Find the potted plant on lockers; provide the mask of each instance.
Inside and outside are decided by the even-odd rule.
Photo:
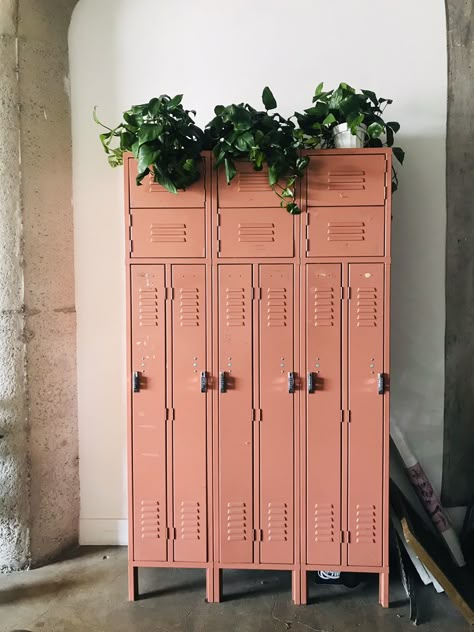
[[[123,114],[123,121],[114,128],[107,127],[99,121],[94,109],[94,120],[106,130],[100,137],[104,149],[108,156],[109,163],[114,167],[123,164],[123,153],[132,152],[137,161],[137,185],[141,184],[142,180],[151,173],[154,180],[170,192],[175,193],[180,189],[185,189],[200,178],[201,153],[204,141],[203,131],[195,124],[193,118],[195,111],[185,110],[182,105],[182,94],[172,98],[166,95],[161,95],[145,104],[133,106]]]
[[[205,128],[206,147],[213,150],[216,166],[224,165],[228,185],[237,173],[236,161],[249,160],[256,171],[262,170],[265,164],[268,168],[269,185],[279,197],[281,205],[291,214],[299,214],[301,211],[294,199],[294,186],[297,179],[302,177],[309,160],[308,156],[301,156],[298,151],[299,141],[294,134],[295,124],[274,111],[278,105],[270,89],[265,87],[262,94],[264,110],[258,110],[248,104],[241,103],[225,106],[219,105],[215,107],[215,116]]]
[[[393,147],[395,135],[400,130],[400,123],[393,121],[386,122],[383,117],[386,107],[392,103],[392,99],[378,98],[374,91],[364,90],[358,92],[346,83],[342,83],[334,90],[324,91],[324,84],[320,83],[317,87],[313,99],[313,105],[302,113],[294,113],[300,127],[295,133],[302,147],[311,148],[317,147],[326,148],[391,147],[395,157],[402,165],[405,154],[401,147]],[[396,191],[398,184],[397,174],[394,168],[392,175],[392,190]]]

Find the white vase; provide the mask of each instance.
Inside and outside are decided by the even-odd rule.
[[[333,133],[335,145],[336,148],[360,148],[364,147],[367,127],[364,125],[357,126],[356,134],[353,135],[347,123],[342,123],[333,128]]]

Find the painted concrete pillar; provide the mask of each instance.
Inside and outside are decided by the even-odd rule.
[[[68,92],[68,61],[67,38],[70,17],[77,0],[2,0],[0,6],[0,387],[0,567],[15,569],[46,560],[77,541],[79,509],[75,342],[70,106]]]

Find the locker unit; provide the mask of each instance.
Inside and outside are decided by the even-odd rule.
[[[384,149],[311,151],[308,171],[297,194],[302,216],[289,216],[268,184],[267,175],[242,162],[231,185],[213,169],[211,155],[203,154],[202,179],[186,191],[173,196],[148,178],[140,188],[135,185],[136,165],[129,156],[125,176],[128,314],[129,594],[132,600],[138,595],[138,568],[144,566],[205,568],[207,601],[220,601],[223,569],[278,569],[291,571],[293,601],[307,603],[307,571],[332,570],[379,573],[381,605],[388,605],[388,518],[390,207],[391,151]]]

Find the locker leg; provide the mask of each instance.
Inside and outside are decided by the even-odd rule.
[[[214,579],[213,584],[214,593],[213,598],[213,602],[216,603],[220,602],[222,598],[222,570],[219,568],[215,568],[213,571],[213,575]]]
[[[301,574],[300,597],[300,604],[305,606],[308,602],[308,589],[307,576],[307,572],[303,567],[301,570]]]
[[[128,570],[128,597],[129,601],[136,601],[139,595],[138,572],[139,568],[129,565]]]
[[[214,602],[214,570],[211,566],[206,569],[206,602],[210,603]]]
[[[379,601],[380,605],[384,608],[389,608],[389,575],[388,571],[379,574]]]
[[[301,573],[300,569],[292,570],[292,600],[295,605],[301,605]]]

